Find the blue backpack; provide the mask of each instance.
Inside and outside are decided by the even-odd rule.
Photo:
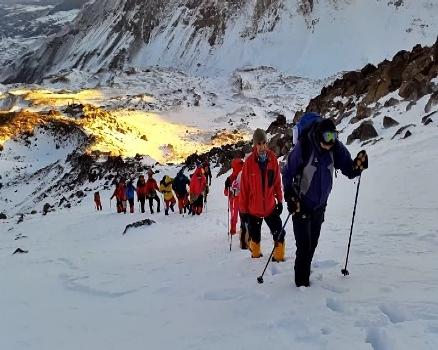
[[[297,140],[301,139],[303,134],[307,134],[315,123],[321,122],[323,118],[318,114],[314,112],[308,112],[301,116],[301,117],[298,122],[294,127],[293,138],[292,142],[295,146]]]
[[[291,142],[295,145],[298,140],[301,140],[302,159],[302,163],[298,169],[297,174],[300,177],[298,185],[298,188],[300,188],[304,168],[308,161],[311,155],[311,147],[310,140],[306,137],[312,129],[317,127],[315,126],[324,119],[321,116],[315,112],[307,112],[302,116],[298,122],[293,128],[296,128],[295,132],[296,140]],[[334,147],[338,146],[336,142]],[[338,174],[335,172],[335,176]],[[333,152],[333,149],[330,151]]]

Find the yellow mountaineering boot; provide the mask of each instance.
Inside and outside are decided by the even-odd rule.
[[[263,256],[263,255],[261,252],[261,247],[260,243],[256,243],[253,241],[251,241],[250,244],[251,257],[254,258],[259,258]]]
[[[285,242],[275,242],[274,240],[274,250],[272,258],[273,263],[274,262],[279,262],[284,261],[285,253]]]

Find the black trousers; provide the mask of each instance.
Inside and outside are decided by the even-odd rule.
[[[208,181],[208,185],[211,186],[212,176],[211,172],[210,171],[205,173],[206,179]]]
[[[161,211],[160,210],[160,197],[159,199],[158,195],[156,195],[152,197],[148,197],[150,212],[153,213],[153,201],[154,199],[157,203],[157,212]]]
[[[141,213],[144,213],[145,211],[145,201],[146,197],[142,196],[138,197],[138,198],[140,202],[141,208]]]
[[[247,225],[242,219],[242,215],[240,211],[239,210],[240,226],[241,229],[243,234],[245,234],[247,230]]]
[[[324,206],[313,211],[305,209],[302,206],[303,211],[292,216],[294,235],[296,244],[295,273],[295,281],[297,285],[301,285],[308,286],[310,274],[311,264],[315,251],[317,247],[325,212],[326,206]]]
[[[201,195],[199,195],[197,199],[193,202],[193,205],[196,207],[203,207],[204,199],[204,197],[202,193]]]
[[[248,248],[247,245],[247,243],[245,239],[246,234],[248,234],[248,239],[251,240],[249,230],[247,230],[247,223],[245,223],[242,219],[242,215],[240,211],[239,212],[240,224],[240,228],[242,232],[242,233],[240,237],[240,241],[241,247]]]
[[[274,240],[277,240],[279,236],[282,229],[282,221],[278,212],[275,208],[272,213],[268,216],[264,218],[258,217],[248,214],[248,228],[249,234],[251,241],[256,243],[260,243],[261,239],[261,226],[264,220],[269,228]],[[280,242],[284,242],[284,234]]]

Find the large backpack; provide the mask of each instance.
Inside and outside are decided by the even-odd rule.
[[[294,146],[298,140],[301,140],[302,155],[303,163],[299,172],[301,173],[305,165],[304,163],[307,163],[311,150],[311,146],[307,136],[312,129],[316,128],[316,126],[323,118],[318,114],[314,112],[309,112],[300,117],[298,123],[294,126],[296,141],[295,139]]]
[[[308,133],[314,124],[320,122],[323,118],[318,114],[314,112],[308,112],[303,115],[302,115],[297,123],[293,128],[292,139],[292,144],[295,146],[298,140],[302,139],[303,131],[306,135]]]
[[[187,188],[186,186],[191,183],[190,182],[188,178],[183,174],[178,174],[174,179],[172,187],[174,191],[181,195],[185,195],[187,192]]]
[[[296,137],[294,145],[296,145],[297,140],[301,140],[302,162],[299,168],[295,177],[299,181],[293,181],[299,190],[300,187],[304,169],[309,162],[312,150],[310,141],[308,135],[311,131],[316,129],[318,124],[324,119],[320,115],[314,112],[308,112],[303,115],[298,122],[294,127],[295,129]]]

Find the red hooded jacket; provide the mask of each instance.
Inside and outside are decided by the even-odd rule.
[[[266,217],[270,215],[276,207],[276,201],[283,202],[283,196],[281,184],[281,175],[277,158],[272,150],[267,150],[267,155],[263,172],[259,164],[257,152],[255,147],[253,151],[246,159],[242,170],[240,188],[240,196],[239,200],[241,213],[248,213],[257,217]]]
[[[236,195],[236,194],[231,191],[229,194],[229,188],[227,187],[232,187],[233,183],[237,178],[239,174],[242,170],[244,164],[244,160],[241,158],[234,158],[231,164],[232,170],[232,174],[228,176],[226,182],[225,181],[224,194],[226,196],[228,196],[230,201],[233,200],[238,205],[239,198],[239,194]],[[228,182],[229,186],[226,186]]]
[[[201,195],[205,188],[206,184],[206,178],[204,174],[203,173],[203,169],[201,168],[197,168],[193,174],[190,181],[190,194],[193,195]]]

